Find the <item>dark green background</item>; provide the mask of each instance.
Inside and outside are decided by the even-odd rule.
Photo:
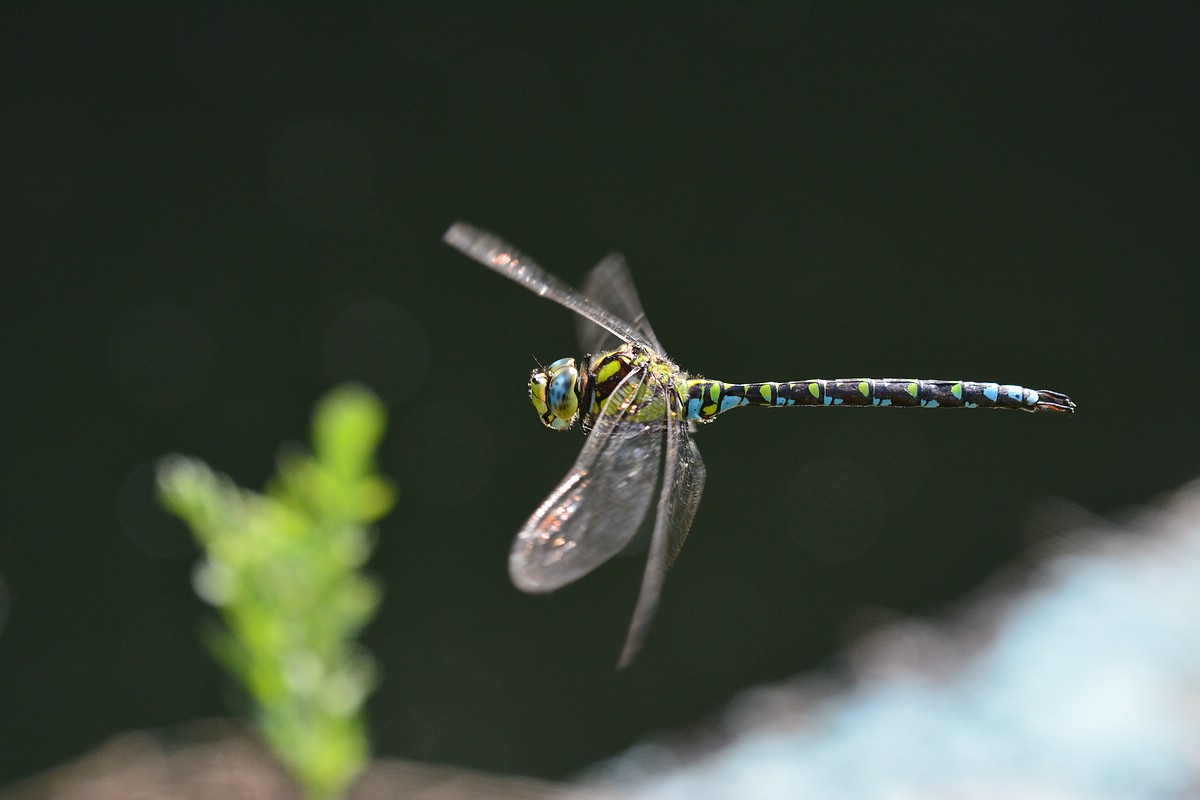
[[[892,613],[937,613],[1067,524],[1049,497],[1111,515],[1197,475],[1197,19],[1189,4],[867,4],[775,4],[737,13],[716,2],[682,13],[437,4],[441,12],[241,9],[5,11],[0,44],[0,124],[7,476],[0,550],[0,782],[54,765],[117,732],[224,713],[226,684],[194,638],[206,610],[190,592],[194,552],[181,527],[153,506],[149,465],[168,451],[194,453],[252,487],[269,475],[277,446],[305,436],[311,404],[338,380],[362,378],[387,400],[393,424],[381,463],[401,486],[399,507],[382,525],[373,570],[386,582],[387,598],[366,638],[385,675],[369,706],[379,754],[562,777],[655,731],[702,722],[742,688],[827,665],[848,637]],[[710,483],[643,654],[629,671],[613,671],[636,591],[641,561],[627,557],[551,597],[524,597],[508,584],[504,563],[513,532],[569,466],[583,439],[544,431],[528,406],[524,378],[534,363],[576,353],[571,317],[440,244],[442,230],[459,217],[500,233],[572,283],[610,248],[625,251],[658,334],[684,368],[731,380],[890,375],[1011,381],[1068,391],[1080,405],[1075,418],[984,412],[740,411],[699,433]]]

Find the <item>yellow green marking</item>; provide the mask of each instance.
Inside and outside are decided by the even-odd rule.
[[[603,364],[596,374],[597,379],[601,384],[613,377],[620,369],[622,365],[620,361],[616,359],[612,359]]]

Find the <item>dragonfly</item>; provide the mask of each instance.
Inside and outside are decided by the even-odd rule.
[[[617,667],[626,667],[640,650],[659,602],[666,573],[677,556],[692,525],[705,483],[706,469],[692,435],[698,426],[712,421],[719,415],[741,406],[786,407],[992,408],[1073,414],[1076,405],[1064,393],[993,382],[896,378],[807,379],[783,382],[731,383],[686,373],[668,357],[648,321],[623,256],[613,252],[589,271],[581,292],[556,277],[500,237],[458,221],[445,232],[443,241],[477,262],[575,313],[582,358],[564,357],[530,372],[529,397],[543,425],[559,432],[579,424],[588,437],[572,468],[517,532],[507,565],[513,585],[528,593],[549,593],[582,578],[626,548],[654,513],[641,587]]]

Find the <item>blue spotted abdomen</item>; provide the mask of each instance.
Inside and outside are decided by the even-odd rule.
[[[876,379],[854,378],[850,379],[811,379],[802,381],[735,384],[699,379],[689,380],[686,402],[687,418],[704,422],[727,410],[744,405],[775,407],[798,406],[842,406],[1007,408],[1031,411],[1051,410],[1070,413],[1075,406],[1065,395],[1047,390],[1034,390],[1018,385],[952,380],[932,380],[897,378]]]

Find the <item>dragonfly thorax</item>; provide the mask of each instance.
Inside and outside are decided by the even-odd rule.
[[[543,424],[554,430],[566,430],[572,427],[579,415],[580,399],[583,393],[582,379],[575,359],[562,358],[543,368],[532,370],[529,383],[530,398]]]

